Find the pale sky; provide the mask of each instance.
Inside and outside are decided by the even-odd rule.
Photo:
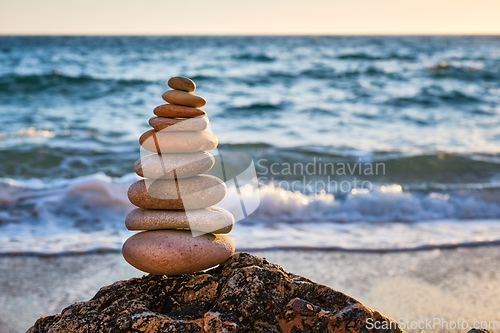
[[[250,0],[246,1],[238,0],[86,0],[0,0],[0,34],[36,34],[91,35],[100,34],[123,35],[195,35],[282,34],[472,34],[500,34],[500,0]]]

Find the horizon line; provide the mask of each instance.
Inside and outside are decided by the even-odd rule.
[[[181,34],[161,34],[155,33],[137,34],[117,33],[119,34],[111,33],[88,34],[86,33],[78,34],[68,33],[70,34],[60,33],[4,33],[0,32],[0,37],[248,37],[300,37],[304,36],[327,37],[341,37],[345,36],[360,37],[398,37],[441,36],[486,36],[495,37],[500,36],[500,32],[485,32],[473,33],[469,32],[457,33],[401,33],[306,33],[302,34],[298,33],[294,34],[293,33],[259,34],[255,33],[227,34],[217,33],[209,34],[201,33],[197,34],[193,33]]]

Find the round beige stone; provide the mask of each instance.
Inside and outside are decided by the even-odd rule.
[[[160,117],[173,118],[185,118],[202,117],[206,116],[206,112],[204,110],[180,105],[170,104],[163,104],[156,107],[153,111],[154,114]]]
[[[128,197],[131,203],[139,207],[146,209],[187,210],[192,210],[204,208],[215,205],[225,197],[227,190],[225,183],[218,178],[210,175],[199,175],[194,177],[175,180],[158,180],[146,179],[140,180],[132,184],[128,191]]]
[[[171,131],[171,132],[190,131],[203,131],[207,129],[209,121],[207,118],[199,117],[184,119],[180,118],[153,117],[149,119],[149,125],[153,127],[157,131],[162,131],[166,132]]]
[[[157,153],[190,153],[204,150],[206,151],[215,149],[218,144],[218,139],[214,134],[208,131],[192,132],[168,132],[149,130],[142,134],[139,140],[140,143],[143,148],[149,151]]]
[[[229,233],[233,228],[235,221],[233,215],[226,210],[215,206],[211,206],[203,209],[183,211],[151,210],[147,210],[140,208],[136,208],[129,213],[125,221],[126,227],[130,230],[160,230],[173,229],[194,230],[206,233],[222,234]]]
[[[196,108],[202,107],[206,104],[206,100],[200,96],[195,94],[183,91],[177,90],[169,90],[162,94],[162,98],[167,102],[171,104],[174,104]]]
[[[175,77],[171,77],[167,83],[169,87],[176,90],[180,90],[188,92],[192,92],[196,90],[196,86],[195,82],[190,79],[186,77],[178,76]]]
[[[144,231],[136,234],[129,238],[124,244],[122,250],[123,256],[128,263],[142,271],[156,275],[178,275],[192,273],[207,269],[226,261],[234,253],[235,247],[233,242],[227,235],[215,234],[205,234],[197,237],[193,237],[190,231],[172,230],[159,230],[155,231]]]
[[[210,170],[213,166],[215,162],[215,158],[209,153],[204,151],[182,154],[153,154],[142,157],[134,164],[134,170],[139,176],[151,179],[174,179],[187,178],[202,174]]]

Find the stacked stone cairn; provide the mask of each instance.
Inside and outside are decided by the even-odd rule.
[[[156,275],[178,275],[200,271],[222,263],[234,253],[234,243],[226,234],[231,231],[235,220],[231,213],[214,205],[218,203],[225,197],[227,190],[225,183],[217,177],[204,174],[214,166],[215,157],[207,151],[215,149],[218,143],[217,137],[207,130],[208,124],[205,111],[199,109],[207,103],[203,98],[192,93],[197,88],[193,81],[184,77],[173,77],[167,82],[171,89],[161,96],[168,103],[156,107],[153,112],[157,116],[150,119],[149,123],[153,128],[142,135],[139,140],[142,148],[152,154],[141,157],[134,165],[135,173],[144,178],[131,185],[128,191],[128,197],[132,204],[139,207],[130,212],[125,221],[126,227],[130,230],[142,230],[127,240],[123,246],[122,253],[127,262],[138,269]]]

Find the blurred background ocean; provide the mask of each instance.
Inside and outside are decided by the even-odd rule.
[[[161,103],[169,76],[182,75],[192,78],[198,85],[196,92],[207,100],[206,110],[221,150],[246,152],[253,156],[261,176],[270,163],[308,163],[316,161],[339,163],[384,162],[385,174],[356,177],[373,183],[372,191],[321,192],[305,187],[294,193],[261,178],[261,206],[250,217],[237,223],[232,235],[238,250],[281,247],[308,248],[339,248],[351,250],[394,250],[450,246],[462,244],[500,243],[500,37],[193,37],[0,37],[0,253],[64,254],[69,252],[120,251],[122,242],[131,234],[124,227],[124,217],[132,209],[125,192],[134,179],[133,164],[139,157],[138,137],[149,128],[147,123],[153,108]],[[299,176],[276,175],[275,181],[303,179]],[[346,176],[335,176],[335,181],[353,180]],[[326,180],[320,174],[308,180]]]

